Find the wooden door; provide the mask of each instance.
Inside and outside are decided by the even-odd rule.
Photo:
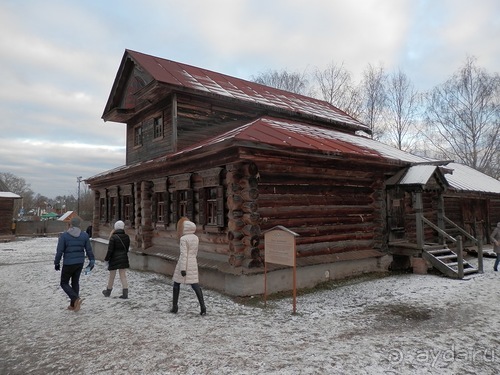
[[[404,190],[395,188],[397,189],[391,189],[387,191],[387,222],[389,234],[389,241],[400,240],[405,239],[405,194]]]
[[[463,228],[469,233],[476,238],[482,238],[483,244],[487,243],[488,239],[488,207],[486,199],[464,199],[461,201],[463,222],[462,224]]]

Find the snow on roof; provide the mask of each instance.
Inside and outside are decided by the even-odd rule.
[[[14,193],[10,192],[0,192],[0,198],[8,198],[19,199],[22,197]]]
[[[403,177],[399,182],[399,184],[404,185],[411,185],[418,184],[425,185],[437,168],[435,165],[417,165],[409,168],[406,173]]]
[[[58,218],[59,221],[63,221],[67,219],[67,218],[73,214],[73,211],[69,211],[65,212],[62,216]]]
[[[474,169],[465,165],[457,163],[450,163],[445,167],[453,170],[453,174],[446,174],[445,176],[451,187],[459,191],[472,191],[488,193],[495,193],[500,194],[500,181]]]
[[[250,102],[273,107],[285,110],[329,120],[348,125],[357,129],[370,132],[369,128],[340,109],[325,101],[310,97],[286,91],[204,69],[153,56],[130,50],[125,51],[150,74],[156,81],[171,85],[180,86],[245,102]]]
[[[387,159],[398,160],[413,163],[423,163],[435,160],[414,155],[403,151],[366,137],[344,133],[337,130],[302,123],[291,120],[281,119],[270,117],[263,117],[196,145],[180,151],[178,153],[188,152],[198,148],[217,143],[233,138],[239,140],[245,140],[268,144],[318,150],[341,154],[348,153],[362,155],[370,155]]]

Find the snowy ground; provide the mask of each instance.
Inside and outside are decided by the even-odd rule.
[[[241,304],[212,290],[204,290],[208,313],[201,317],[194,292],[188,287],[181,287],[180,310],[177,315],[168,313],[172,294],[170,277],[135,271],[128,272],[130,297],[127,301],[119,299],[120,282],[117,276],[111,299],[100,294],[106,284],[108,273],[99,261],[92,274],[81,278],[81,296],[86,299],[78,313],[67,311],[68,299],[59,287],[60,273],[53,270],[56,238],[38,238],[0,244],[0,374],[301,374],[496,374],[500,372],[499,318],[500,314],[499,293],[500,275],[492,271],[493,258],[485,258],[485,273],[460,281],[433,275],[422,276],[407,274],[376,278],[367,277],[335,284],[314,293],[297,296],[297,314],[292,314],[292,298],[270,299],[264,309],[260,296]]]

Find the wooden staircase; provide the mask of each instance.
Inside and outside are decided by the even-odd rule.
[[[422,257],[431,263],[433,267],[440,271],[445,275],[452,278],[459,278],[458,267],[458,257],[456,253],[447,247],[443,247],[435,249],[425,249],[422,253]],[[464,276],[478,272],[478,269],[465,260],[463,260],[463,272]]]

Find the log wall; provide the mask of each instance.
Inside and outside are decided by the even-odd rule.
[[[321,255],[360,250],[367,250],[379,247],[384,241],[382,237],[385,232],[381,227],[385,215],[380,211],[385,205],[382,198],[383,174],[373,169],[353,168],[349,165],[337,163],[321,168],[297,161],[292,165],[275,162],[270,162],[259,165],[259,185],[258,212],[261,218],[261,230],[264,231],[277,225],[281,225],[299,234],[296,239],[297,249],[299,256]]]

